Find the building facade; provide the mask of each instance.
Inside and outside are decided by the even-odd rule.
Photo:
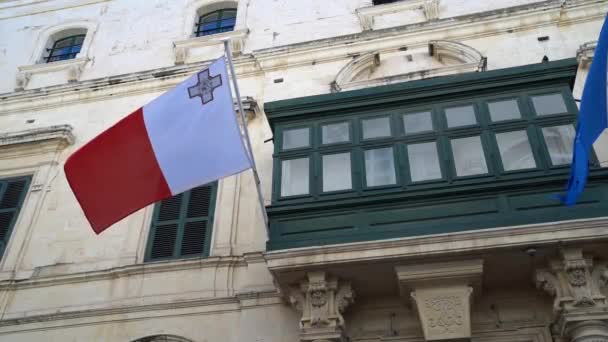
[[[568,177],[577,108],[608,4],[605,0],[513,0],[479,1],[449,0],[306,0],[0,0],[0,341],[387,342],[457,341],[578,342],[608,342],[608,138],[602,136],[595,146],[588,188],[576,207],[566,208],[551,196],[563,190]],[[226,38],[230,39],[238,81],[270,223],[265,228],[251,171],[205,185],[137,211],[98,236],[92,232],[65,179],[62,167],[70,154],[108,127],[221,56]]]

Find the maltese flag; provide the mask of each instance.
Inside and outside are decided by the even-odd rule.
[[[209,67],[194,75],[146,105],[138,109],[82,147],[69,157],[64,167],[67,179],[74,193],[94,231],[98,234],[128,215],[150,204],[196,187],[245,170],[251,167],[251,161],[244,145],[234,109],[224,56],[214,62]]]

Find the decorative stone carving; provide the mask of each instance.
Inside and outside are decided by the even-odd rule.
[[[583,256],[581,249],[577,248],[561,249],[562,259],[551,260],[549,269],[536,270],[536,283],[538,288],[546,291],[551,295],[555,297],[554,306],[554,313],[557,315],[564,312],[569,312],[579,307],[595,306],[606,307],[608,303],[605,297],[600,293],[600,288],[606,285],[605,281],[607,269],[605,264],[594,265],[592,258]]]
[[[290,303],[298,312],[302,313],[302,317],[300,321],[301,335],[301,341],[321,342],[323,341],[332,342],[343,341],[343,331],[345,324],[342,314],[350,304],[354,302],[354,293],[349,282],[342,281],[321,271],[322,272],[309,272],[306,279],[296,286],[292,286],[289,290],[288,298]]]
[[[416,306],[426,340],[465,339],[471,337],[471,322],[470,318],[472,298],[472,292],[481,290],[481,276],[483,269],[483,260],[478,260],[405,266],[396,267],[397,276],[399,280],[402,296],[411,296]]]
[[[590,256],[583,254],[582,248],[561,248],[561,258],[550,260],[548,268],[536,270],[536,282],[537,288],[542,289],[554,297],[553,311],[555,318],[555,335],[563,337],[573,337],[572,341],[583,341],[587,342],[608,340],[608,325],[604,326],[608,320],[608,301],[601,291],[608,279],[608,269],[606,263],[595,264]],[[597,331],[604,331],[606,335],[598,335]],[[589,324],[582,324],[595,321],[591,329]],[[598,330],[598,326],[604,327]]]

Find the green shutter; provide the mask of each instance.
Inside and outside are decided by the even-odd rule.
[[[210,243],[217,186],[217,182],[198,187],[160,202],[156,204],[146,252],[146,261],[206,256],[209,255]]]
[[[23,177],[14,179],[0,180],[0,256],[3,255],[5,249],[18,216],[22,204],[28,189],[30,181],[30,177]]]

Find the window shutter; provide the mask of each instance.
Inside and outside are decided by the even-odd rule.
[[[0,256],[2,255],[18,216],[20,208],[27,191],[30,179],[28,178],[30,177],[7,180],[0,180]]]
[[[157,260],[205,256],[209,254],[209,249],[215,202],[217,182],[198,187],[157,203],[148,241],[146,260]]]

